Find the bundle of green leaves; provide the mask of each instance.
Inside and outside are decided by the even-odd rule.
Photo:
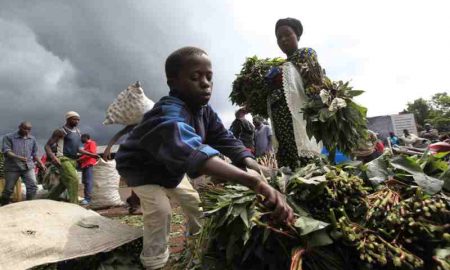
[[[303,117],[307,123],[306,129],[308,136],[322,142],[324,146],[328,149],[332,160],[335,152],[338,149],[345,154],[351,156],[353,151],[367,138],[367,124],[366,117],[367,109],[354,102],[353,98],[363,93],[361,90],[353,90],[349,83],[340,81],[334,82],[328,78],[324,77],[322,88],[319,95],[312,96],[302,109]]]
[[[260,59],[256,56],[254,56],[246,59],[246,60],[241,71],[237,76],[233,83],[232,91],[230,95],[230,99],[232,103],[246,108],[250,112],[255,115],[259,115],[265,118],[268,118],[267,105],[267,98],[270,92],[270,87],[264,79],[270,68],[280,66],[286,61],[281,58],[276,58],[272,59],[268,58],[264,59]]]

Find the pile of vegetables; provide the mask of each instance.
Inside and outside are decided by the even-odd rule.
[[[281,66],[286,60],[279,58],[269,59],[271,58],[261,59],[255,56],[254,56],[246,59],[246,60],[241,71],[237,76],[233,83],[230,99],[232,103],[246,108],[250,112],[255,115],[259,115],[265,118],[268,118],[267,103],[267,99],[270,92],[270,88],[265,78],[266,75],[272,67]]]
[[[354,102],[353,98],[363,93],[363,91],[355,90],[346,82],[339,81],[335,82],[324,76],[321,81],[321,67],[306,59],[292,59],[293,63],[298,67],[303,79],[305,91],[309,99],[299,111],[307,123],[306,129],[310,138],[313,136],[325,146],[330,151],[330,160],[333,160],[337,149],[347,155],[351,155],[353,150],[367,137],[366,116],[366,109]],[[279,58],[271,59],[260,59],[255,56],[246,59],[242,69],[235,79],[230,97],[232,103],[246,108],[250,113],[268,118],[267,99],[271,90],[270,85],[275,83],[268,81],[268,73],[272,67],[281,67],[285,60]],[[281,80],[281,76],[276,76],[273,80]],[[321,85],[312,82],[322,81]],[[278,82],[276,85],[283,85]]]
[[[273,223],[270,217],[271,211],[261,204],[259,196],[239,185],[207,186],[200,192],[205,213],[205,224],[199,236],[191,242],[179,262],[178,269],[289,269],[293,270],[348,269],[450,269],[450,201],[442,187],[450,181],[448,165],[440,167],[439,178],[425,174],[419,164],[425,164],[436,173],[436,168],[424,161],[433,159],[427,154],[423,157],[394,157],[384,156],[366,165],[350,164],[337,167],[326,164],[319,160],[290,174],[284,174],[280,171],[278,175],[268,179],[269,183],[284,193],[296,216],[296,221],[291,225]],[[374,174],[379,176],[386,171],[384,181],[370,181]],[[430,184],[433,188],[422,188]],[[388,164],[386,168],[379,164]],[[436,184],[440,180],[439,190]]]

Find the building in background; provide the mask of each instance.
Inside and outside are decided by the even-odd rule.
[[[410,133],[418,135],[417,127],[415,119],[413,114],[397,114],[393,115],[389,115],[372,117],[368,117],[368,129],[369,129],[377,133],[379,139],[385,141],[389,136],[389,132],[393,131],[396,135],[400,137],[403,133],[403,129],[408,129]]]

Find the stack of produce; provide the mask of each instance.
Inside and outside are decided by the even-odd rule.
[[[363,139],[367,137],[367,128],[366,115],[367,109],[354,102],[353,98],[363,93],[361,90],[353,90],[349,83],[340,81],[334,82],[328,78],[324,77],[322,88],[319,94],[320,98],[312,98],[302,107],[303,116],[307,123],[306,129],[309,137],[313,137],[322,142],[325,147],[330,151],[331,160],[334,160],[335,151],[338,149],[343,153],[347,155],[352,155],[352,150],[357,149]]]
[[[299,69],[304,81],[304,87],[309,99],[299,111],[307,123],[306,129],[310,138],[314,136],[319,141],[330,151],[330,160],[334,160],[334,156],[337,149],[349,156],[367,136],[366,117],[366,109],[353,101],[354,97],[360,95],[363,91],[353,89],[348,82],[334,82],[324,76],[320,86],[317,82],[312,83],[308,78],[317,78],[321,73],[320,66],[308,62],[309,57],[290,59]],[[229,98],[233,104],[246,107],[248,111],[255,115],[259,115],[268,118],[267,105],[267,99],[271,90],[269,84],[274,82],[266,82],[266,76],[272,67],[280,67],[286,61],[278,58],[272,59],[259,59],[255,56],[246,60],[241,71],[233,83],[233,88]]]
[[[280,58],[268,59],[270,58],[263,59],[253,56],[254,57],[247,58],[240,73],[233,83],[233,87],[230,96],[232,103],[246,108],[250,112],[255,115],[259,115],[265,118],[268,118],[267,103],[267,98],[270,92],[269,86],[265,80],[266,75],[272,67],[281,65],[286,61]]]
[[[293,225],[275,224],[270,217],[271,211],[263,206],[259,197],[245,187],[233,185],[221,186],[205,186],[201,193],[205,215],[205,225],[199,237],[193,241],[180,262],[180,269],[306,269],[450,269],[450,201],[443,191],[436,191],[422,188],[422,179],[433,178],[421,171],[404,166],[400,170],[398,163],[407,157],[399,157],[392,160],[388,157],[381,157],[386,161],[395,164],[383,183],[373,186],[366,175],[372,175],[380,160],[366,166],[347,166],[337,167],[324,164],[319,161],[302,168],[290,175],[281,174],[268,180],[275,187],[283,186],[276,183],[287,182],[286,190],[280,189],[286,196],[296,215],[296,220]],[[444,170],[443,176],[439,181],[450,181],[448,165]],[[429,159],[425,157],[415,159],[417,162]]]

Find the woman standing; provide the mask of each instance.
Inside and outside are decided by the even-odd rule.
[[[318,93],[321,88],[323,76],[323,72],[317,60],[316,52],[310,48],[298,48],[298,43],[303,32],[303,27],[299,20],[293,18],[279,19],[275,26],[275,32],[279,48],[287,55],[287,61],[279,68],[273,68],[266,77],[273,90],[268,98],[268,110],[275,136],[278,143],[277,158],[279,166],[287,166],[294,170],[305,163],[311,158],[319,155],[321,148],[314,138],[310,140],[307,134],[306,127],[306,122],[302,117],[301,109],[308,98],[308,94],[313,93]]]

